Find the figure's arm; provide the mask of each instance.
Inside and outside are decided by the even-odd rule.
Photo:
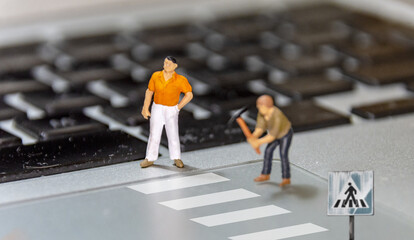
[[[277,118],[275,119],[276,123],[275,126],[277,130],[277,132],[271,131],[267,132],[269,133],[263,137],[257,140],[259,145],[267,143],[269,143],[275,140],[277,135],[280,130],[281,124],[280,120]]]
[[[152,97],[154,92],[147,89],[145,93],[145,98],[144,103],[141,114],[146,119],[151,116],[151,114],[149,110],[149,107],[151,103]]]
[[[181,110],[185,105],[191,101],[193,97],[193,93],[191,92],[187,92],[179,103],[177,107],[178,107],[179,110]]]
[[[253,137],[258,138],[264,133],[264,130],[261,128],[255,128],[254,132],[252,133]]]
[[[258,139],[258,144],[261,145],[267,143],[273,142],[273,141],[277,138],[269,134],[267,134],[267,135],[263,137]]]
[[[254,132],[252,133],[253,137],[247,139],[247,141],[251,144],[254,149],[261,147],[259,146],[265,143],[269,143],[273,141],[276,138],[268,134],[262,138],[258,138],[264,133],[264,130],[260,128],[256,128]]]
[[[259,148],[260,146],[260,145],[272,142],[273,141],[277,138],[269,133],[263,137],[261,138],[259,138],[263,133],[264,132],[263,129],[259,129],[262,131],[260,133],[258,128],[256,128],[253,134],[255,137],[255,138],[248,141],[253,147],[254,148]],[[278,121],[277,125],[280,125]],[[254,134],[256,133],[257,135]]]

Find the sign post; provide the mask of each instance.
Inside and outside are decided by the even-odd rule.
[[[328,215],[345,216],[349,216],[349,239],[354,240],[354,215],[374,215],[373,194],[373,171],[347,171],[345,172],[329,172],[328,183]]]
[[[354,240],[354,216],[352,215],[350,216],[349,217],[349,238],[350,240]]]

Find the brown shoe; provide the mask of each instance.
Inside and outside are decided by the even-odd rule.
[[[153,165],[154,161],[149,161],[148,159],[144,159],[140,164],[141,168],[145,168],[150,166]]]
[[[179,159],[175,159],[174,161],[174,165],[179,168],[183,168],[184,166],[183,162]]]
[[[261,182],[266,181],[270,179],[270,174],[266,175],[265,174],[261,174],[261,175],[255,178],[254,181],[257,182]]]
[[[286,178],[285,177],[279,185],[281,187],[282,187],[291,183],[290,180],[291,179]]]

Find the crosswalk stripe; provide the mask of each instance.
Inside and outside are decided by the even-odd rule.
[[[272,216],[288,213],[291,212],[287,210],[273,205],[269,205],[265,206],[247,209],[230,212],[219,214],[202,217],[196,218],[191,219],[191,220],[209,227],[232,223],[244,221],[255,219]]]
[[[364,200],[362,199],[356,200],[356,205],[354,206],[355,203],[351,200],[349,200],[346,202],[345,203],[345,199],[338,199],[335,204],[334,207],[335,208],[343,208],[347,209],[352,208],[367,208],[367,206]],[[341,203],[342,201],[342,205]]]
[[[162,192],[192,187],[227,181],[229,181],[229,179],[218,175],[213,173],[207,173],[203,174],[185,177],[163,180],[130,186],[128,188],[141,192],[145,194],[149,194]]]
[[[180,210],[193,208],[211,205],[228,202],[245,199],[261,196],[257,194],[243,189],[236,189],[232,190],[203,195],[196,196],[192,197],[173,200],[162,202],[158,202],[161,204],[176,210]]]
[[[286,227],[280,228],[264,231],[247,234],[230,237],[229,239],[236,240],[258,240],[256,239],[265,240],[276,240],[305,235],[319,232],[328,231],[328,229],[323,228],[317,225],[311,223],[302,224]]]

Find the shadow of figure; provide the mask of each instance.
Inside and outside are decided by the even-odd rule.
[[[177,168],[175,165],[171,164],[172,165],[155,164],[152,165],[151,168],[158,168],[172,171],[183,172],[198,170],[198,168],[193,167],[184,163],[184,167],[182,168]]]
[[[315,197],[318,193],[318,188],[314,186],[305,184],[299,184],[297,185],[293,184],[282,187],[279,187],[279,183],[275,182],[264,182],[259,185],[271,185],[275,190],[279,189],[281,190],[276,192],[271,195],[274,198],[278,198],[279,196],[286,195],[293,195],[299,197],[297,198],[306,199],[310,199]]]

